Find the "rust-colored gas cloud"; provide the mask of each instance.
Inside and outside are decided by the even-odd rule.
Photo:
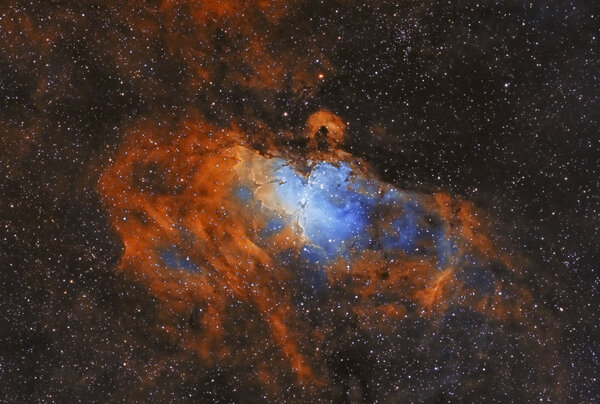
[[[92,295],[77,283],[82,273],[114,286],[125,277],[145,299],[136,313],[145,323],[112,336],[105,348],[87,356],[88,363],[115,365],[109,370],[92,370],[73,383],[89,388],[88,379],[127,375],[118,386],[120,396],[144,402],[161,388],[163,402],[179,396],[212,398],[206,385],[169,396],[183,382],[193,384],[215,379],[222,398],[233,385],[239,388],[231,400],[266,398],[274,402],[359,401],[418,402],[461,385],[462,399],[473,391],[487,391],[489,382],[504,376],[501,386],[514,386],[513,398],[534,385],[545,392],[539,343],[545,312],[532,288],[526,262],[491,231],[483,213],[472,203],[447,190],[462,192],[486,175],[472,172],[489,161],[480,152],[506,146],[487,134],[508,127],[493,117],[505,114],[498,92],[519,89],[492,53],[478,59],[473,73],[467,61],[473,40],[487,49],[506,49],[490,35],[491,29],[475,14],[457,26],[455,36],[431,27],[447,9],[414,1],[199,0],[26,2],[9,0],[0,3],[0,116],[3,177],[17,184],[23,174],[28,187],[11,187],[19,202],[38,193],[48,200],[39,208],[22,207],[25,217],[40,229],[82,220],[75,234],[90,238],[87,249],[64,274],[64,256],[34,258],[42,276],[24,271],[27,277],[46,280],[48,261],[61,268],[55,277],[57,296],[71,298],[63,284],[80,287],[81,336],[90,333]],[[527,386],[511,375],[525,364],[538,366]],[[453,167],[463,183],[431,179]],[[52,210],[52,219],[36,220],[27,215]],[[43,319],[41,342],[54,328]],[[9,219],[2,226],[15,235],[26,226],[9,226]],[[105,360],[97,360],[118,345],[122,351]],[[461,158],[477,158],[463,174]],[[52,364],[63,374],[62,350]],[[122,326],[120,316],[106,314],[107,322]],[[20,203],[4,204],[9,218]],[[33,234],[30,244],[37,249],[43,237]],[[104,297],[104,286],[93,286],[96,296]],[[450,15],[476,12],[469,6]],[[82,362],[75,349],[70,363]],[[70,322],[59,339],[71,334]],[[80,376],[74,371],[65,380]]]
[[[229,306],[235,301],[248,305],[265,327],[299,382],[318,387],[330,377],[324,372],[319,353],[301,342],[309,340],[323,340],[328,323],[305,328],[303,322],[311,310],[326,310],[330,305],[351,303],[348,315],[357,319],[359,328],[382,330],[409,317],[435,318],[452,307],[464,307],[499,321],[518,320],[529,303],[529,293],[505,280],[519,275],[512,261],[487,237],[473,205],[444,193],[428,195],[399,190],[373,176],[364,162],[334,147],[344,138],[344,121],[329,112],[321,110],[309,118],[305,131],[296,136],[308,138],[303,155],[272,146],[260,152],[251,149],[247,135],[234,126],[221,129],[196,116],[180,123],[176,130],[168,130],[148,121],[132,129],[99,183],[99,190],[125,248],[118,268],[148,287],[164,306],[164,327],[172,327],[183,317],[197,325],[172,330],[182,345],[206,359],[217,363],[239,354],[239,347],[227,345],[224,333]],[[318,296],[317,303],[305,304],[306,294]],[[353,297],[351,302],[335,302],[335,296]],[[260,346],[249,344],[243,351],[259,350]],[[320,147],[316,137],[325,136]],[[263,133],[265,139],[275,136],[271,133]]]

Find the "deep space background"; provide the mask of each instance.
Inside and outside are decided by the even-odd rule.
[[[0,399],[5,402],[243,402],[278,401],[421,402],[518,401],[593,402],[600,400],[600,242],[600,130],[600,3],[592,1],[313,1],[23,1],[3,0],[0,7]],[[311,113],[324,108],[340,116],[349,128],[344,150],[367,161],[380,178],[400,188],[425,192],[444,191],[472,201],[485,212],[494,231],[526,262],[522,282],[532,294],[537,309],[528,314],[536,331],[499,325],[479,326],[460,316],[440,333],[429,333],[425,323],[384,339],[367,336],[340,320],[340,334],[331,340],[331,384],[318,392],[296,386],[292,379],[279,381],[279,389],[256,385],[238,365],[208,365],[160,334],[159,301],[141,285],[115,270],[123,249],[97,192],[98,179],[119,148],[126,129],[143,119],[174,126],[192,111],[216,126],[234,123],[250,134],[265,128],[274,133],[300,128]],[[483,328],[493,348],[484,366],[471,355],[472,336]],[[452,368],[451,376],[440,377],[439,367]],[[521,341],[535,334],[534,348]]]

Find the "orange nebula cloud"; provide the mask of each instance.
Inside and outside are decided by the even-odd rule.
[[[236,355],[234,346],[227,346],[223,336],[231,301],[241,302],[254,310],[299,381],[317,387],[328,376],[319,370],[319,354],[300,341],[324,338],[319,327],[309,330],[301,326],[303,316],[310,310],[297,303],[298,288],[308,281],[300,277],[301,268],[317,265],[326,276],[312,287],[341,290],[353,299],[349,306],[363,328],[382,329],[409,316],[433,317],[456,304],[498,319],[517,318],[529,301],[527,292],[503,280],[501,271],[514,274],[512,263],[499,253],[482,229],[473,205],[443,193],[410,195],[425,213],[417,218],[416,228],[431,228],[433,221],[444,236],[437,241],[428,236],[411,240],[416,249],[410,253],[394,248],[367,247],[349,249],[347,254],[316,262],[302,260],[303,250],[312,243],[306,226],[285,216],[285,204],[275,196],[278,184],[270,177],[274,163],[288,156],[290,168],[305,169],[299,159],[283,149],[260,153],[251,148],[244,133],[236,127],[222,128],[209,124],[199,118],[190,118],[173,131],[149,122],[143,123],[129,132],[114,161],[103,174],[98,187],[124,248],[119,268],[134,279],[146,285],[163,305],[166,330],[178,336],[178,342],[207,360],[219,362]],[[341,118],[321,110],[309,118],[306,127],[310,137],[323,128],[327,128],[327,142],[333,148],[343,140],[345,127]],[[317,144],[308,144],[307,155],[337,164],[349,163],[360,178],[371,177],[365,163],[337,150],[319,151]],[[380,224],[366,224],[369,234],[392,232],[394,218],[404,213],[398,208],[380,212]],[[379,188],[378,194],[396,192],[392,186],[373,179]],[[194,326],[177,328],[175,319],[189,317]],[[271,229],[271,218],[283,218],[279,227]],[[451,258],[440,258],[434,251],[451,251]],[[235,194],[250,183],[247,197]],[[438,247],[447,241],[452,239],[455,247]],[[283,252],[292,258],[281,259]],[[269,371],[262,368],[263,379]]]

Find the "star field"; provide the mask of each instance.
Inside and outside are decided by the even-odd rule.
[[[600,6],[588,1],[493,2],[308,0],[196,1],[190,0],[33,2],[9,0],[0,3],[0,349],[0,402],[597,402],[600,398],[599,260],[600,198],[600,53]]]

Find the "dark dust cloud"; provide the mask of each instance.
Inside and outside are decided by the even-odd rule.
[[[600,246],[597,240],[600,226],[600,5],[591,1],[522,2],[297,0],[4,1],[0,5],[0,400],[4,402],[593,402],[600,400]]]

